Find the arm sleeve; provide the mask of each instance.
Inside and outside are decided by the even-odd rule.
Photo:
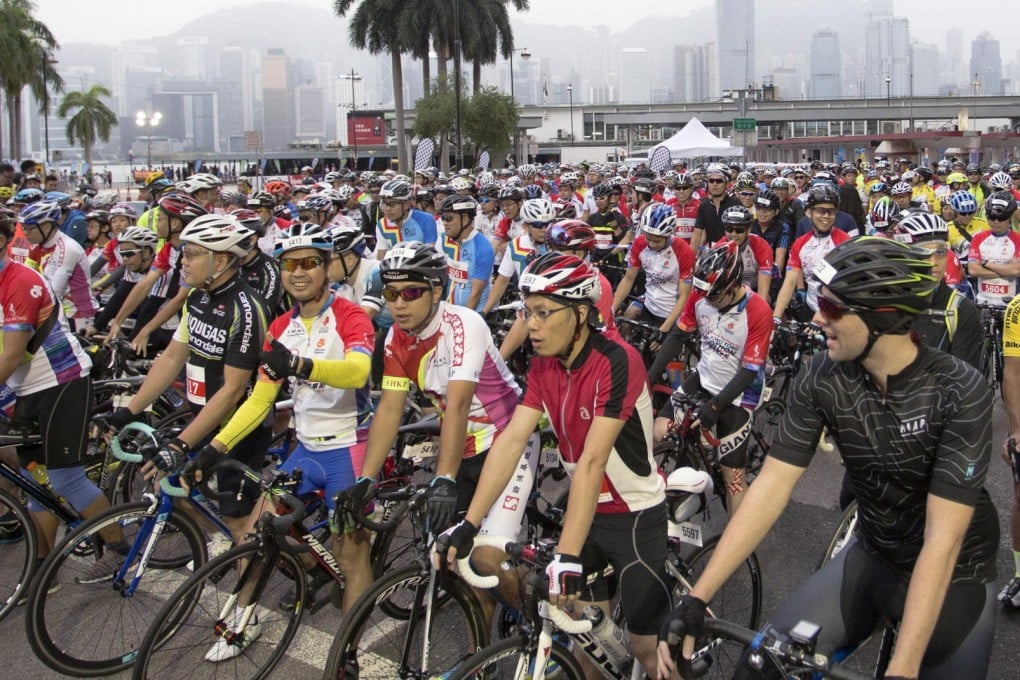
[[[251,394],[238,408],[228,422],[215,437],[229,451],[240,441],[257,428],[264,420],[272,408],[280,388],[280,383],[269,382],[261,379],[256,384]]]
[[[348,351],[344,359],[315,359],[310,377],[311,381],[325,384],[332,387],[348,389],[361,388],[365,386],[371,369],[371,356],[359,349]]]

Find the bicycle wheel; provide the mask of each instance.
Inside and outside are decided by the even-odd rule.
[[[481,650],[457,666],[449,676],[450,680],[498,679],[503,680],[530,680],[533,674],[531,670],[535,649],[528,638],[517,637],[501,640]],[[583,680],[585,676],[579,664],[570,651],[558,644],[553,644],[550,649],[550,659],[547,666],[547,677],[553,676],[558,680]]]
[[[419,566],[413,566],[390,574],[379,580],[361,596],[344,618],[330,650],[324,678],[344,678],[344,669],[355,661],[360,664],[359,680],[428,677],[437,676],[484,647],[488,641],[488,628],[475,595],[463,580],[447,572],[435,595],[438,601],[429,618],[424,605],[431,579],[430,573]],[[382,605],[389,602],[416,614],[405,619],[391,618]],[[422,662],[427,637],[428,657]]]
[[[35,565],[38,546],[36,530],[27,510],[17,499],[5,490],[0,490],[0,598],[0,621],[4,618],[19,602],[29,588],[32,570]]]
[[[139,550],[145,549],[146,537],[140,535],[144,520],[154,517],[144,502],[114,508],[92,519],[64,538],[53,550],[42,566],[30,594],[26,615],[26,629],[32,649],[43,663],[60,673],[82,676],[100,676],[116,672],[129,666],[146,630],[165,601],[191,575],[182,567],[191,558],[201,565],[205,562],[205,538],[193,521],[180,512],[170,513],[162,535],[157,537],[146,569],[132,593],[126,590],[135,574],[133,567],[127,573],[124,584],[108,578],[81,584],[77,579],[92,575],[97,562],[96,547],[102,545],[101,533],[119,526],[128,542],[140,541]]]
[[[771,444],[775,437],[781,420],[787,408],[783,400],[777,399],[772,399],[758,407],[753,416],[751,434],[748,444],[748,454],[746,472],[748,484],[752,481],[760,471]]]
[[[762,583],[760,566],[756,555],[752,553],[746,560],[743,568],[737,570],[716,594],[709,604],[710,611],[715,617],[744,625],[753,630],[758,627],[762,600]],[[694,549],[686,554],[691,547],[678,542],[671,545],[671,558],[681,577],[674,586],[673,601],[678,601],[697,580],[707,564],[720,539],[718,535],[705,540],[703,547]],[[721,644],[716,640],[705,637],[698,637],[695,648],[712,656],[712,662],[707,678],[731,678],[742,651],[741,646]]]
[[[855,531],[858,515],[858,504],[855,499],[846,508],[823,554],[816,566],[816,571],[837,555],[847,546]]]
[[[302,602],[306,596],[307,584],[299,557],[281,551],[272,564],[268,576],[259,572],[266,568],[264,547],[256,541],[235,548],[204,565],[168,599],[154,618],[140,646],[133,670],[133,678],[237,678],[256,679],[268,677],[285,654],[301,622],[304,607],[283,611],[277,606],[281,598],[297,585],[297,601]],[[236,595],[243,597],[253,592],[262,575],[266,581],[257,596],[255,610],[259,621],[242,632],[236,629],[242,609],[235,607]],[[230,647],[237,655],[214,663],[206,659],[218,647]],[[224,632],[236,633],[243,642],[231,647],[220,634]],[[301,574],[295,581],[288,574]]]

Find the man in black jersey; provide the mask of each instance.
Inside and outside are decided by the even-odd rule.
[[[259,238],[264,235],[261,218],[250,209],[240,208],[230,212],[241,224],[254,232],[241,246],[247,251],[239,265],[240,273],[252,290],[261,296],[266,304],[266,308],[271,315],[281,313],[286,310],[281,303],[283,292],[279,268],[274,258],[256,247]]]
[[[836,441],[859,502],[858,523],[854,540],[810,578],[776,611],[768,627],[784,636],[801,619],[822,626],[815,651],[827,655],[862,642],[888,619],[899,622],[896,645],[884,677],[888,679],[985,678],[995,626],[995,562],[999,536],[997,515],[983,484],[991,456],[991,395],[981,374],[969,364],[918,343],[908,329],[915,316],[926,308],[938,282],[932,275],[927,253],[890,239],[863,237],[834,248],[814,270],[822,284],[816,318],[828,337],[827,352],[815,355],[794,386],[785,417],[760,474],[728,526],[703,575],[660,629],[661,642],[680,632],[697,633],[708,602],[738,565],[748,556],[777,519],[814,452],[823,425]],[[768,661],[760,672],[741,667],[735,677],[780,677]],[[668,644],[659,642],[661,674],[674,667]]]

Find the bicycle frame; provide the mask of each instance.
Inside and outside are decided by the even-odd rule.
[[[70,527],[74,527],[81,523],[83,519],[78,512],[62,501],[54,494],[40,485],[33,479],[25,477],[18,471],[5,462],[0,461],[0,475],[23,491],[45,508],[53,513],[60,520]]]

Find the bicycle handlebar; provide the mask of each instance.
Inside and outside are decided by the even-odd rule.
[[[376,491],[372,499],[384,502],[389,501],[397,501],[398,503],[387,518],[382,521],[376,521],[364,513],[364,507],[352,509],[356,522],[377,533],[387,532],[395,528],[403,518],[409,508],[419,499],[424,497],[425,487],[414,484],[409,484],[400,488],[388,491]]]
[[[140,463],[144,462],[144,456],[140,451],[146,447],[140,447],[139,452],[131,452],[125,451],[121,445],[120,437],[127,433],[138,433],[149,437],[153,448],[158,446],[155,429],[142,422],[132,422],[123,427],[118,433],[111,438],[110,449],[114,456],[120,460],[132,463]]]

